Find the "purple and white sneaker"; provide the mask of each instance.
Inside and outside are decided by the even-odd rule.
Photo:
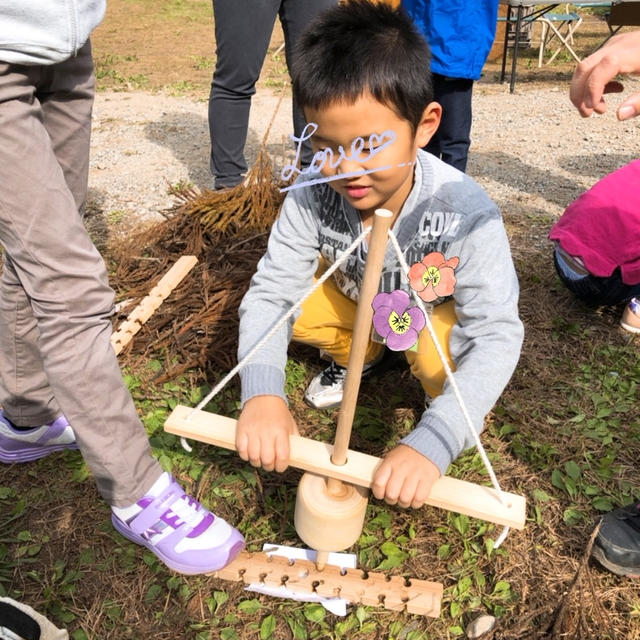
[[[129,540],[149,549],[170,568],[178,572],[190,575],[214,572],[229,564],[244,547],[244,538],[238,531],[221,518],[217,517],[184,491],[170,474],[164,473],[159,482],[169,484],[156,495],[147,494],[131,507],[120,509],[112,507],[112,523],[116,530]],[[135,514],[131,518],[121,519],[124,515],[134,509]]]
[[[629,302],[624,311],[620,321],[620,324],[622,328],[631,333],[638,334],[640,333],[640,297],[634,297]]]
[[[29,429],[16,429],[0,409],[0,462],[9,464],[16,463],[30,462],[46,456],[54,452],[69,449],[77,449],[75,435],[66,418],[62,416],[47,424]]]

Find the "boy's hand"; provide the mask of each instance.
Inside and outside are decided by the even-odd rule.
[[[255,396],[246,402],[237,423],[236,436],[236,446],[239,457],[257,467],[261,466],[268,471],[282,472],[288,467],[289,453],[289,435],[299,433],[295,422],[284,400],[278,396],[267,395]]]
[[[400,444],[387,454],[374,475],[372,491],[376,498],[383,499],[390,504],[397,504],[404,508],[412,507],[419,508],[424,504],[429,495],[432,485],[440,476],[440,471],[433,463],[420,453],[408,446]]]

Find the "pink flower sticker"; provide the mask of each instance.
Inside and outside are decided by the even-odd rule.
[[[377,333],[384,339],[388,349],[395,351],[406,351],[412,349],[417,342],[419,333],[425,327],[426,321],[423,313],[417,306],[410,306],[410,298],[408,293],[399,289],[389,293],[380,293],[375,296],[372,302],[372,306],[374,310],[373,325]]]
[[[440,297],[446,297],[453,293],[456,281],[454,270],[459,265],[459,257],[454,257],[447,260],[441,252],[431,252],[424,257],[421,262],[416,263],[409,269],[408,276],[411,288],[418,293],[419,297],[426,302],[431,302]]]

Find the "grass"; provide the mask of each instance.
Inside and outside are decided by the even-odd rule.
[[[92,35],[98,90],[143,90],[155,92],[168,92],[173,95],[208,99],[215,60],[215,46],[212,5],[211,0],[109,0],[105,19]],[[280,87],[288,83],[286,68],[280,55],[273,55],[283,41],[282,30],[278,22],[266,57],[260,86]]]
[[[318,604],[280,600],[243,591],[241,585],[204,576],[190,578],[171,573],[150,553],[126,541],[111,528],[109,510],[98,497],[89,470],[76,452],[66,452],[28,465],[0,467],[0,593],[24,601],[69,630],[72,640],[223,639],[289,640],[342,639],[436,640],[463,637],[468,621],[483,612],[497,617],[496,640],[640,638],[640,587],[588,566],[590,588],[580,581],[581,558],[591,531],[602,513],[640,497],[638,391],[639,380],[638,341],[617,330],[618,310],[588,310],[573,300],[558,283],[547,256],[531,250],[530,237],[544,237],[553,219],[531,213],[525,194],[504,204],[522,291],[521,310],[527,333],[522,357],[514,377],[488,419],[483,439],[504,488],[528,497],[528,522],[524,532],[512,532],[501,549],[493,547],[500,528],[465,516],[432,509],[405,511],[371,499],[362,535],[352,550],[363,569],[443,582],[443,613],[437,621],[371,607],[352,606],[343,619],[327,612]],[[162,427],[168,413],[178,403],[195,406],[224,372],[192,372],[162,385],[154,381],[164,368],[164,353],[149,353],[124,373],[157,458],[189,491],[243,532],[252,551],[268,541],[300,546],[292,523],[298,470],[278,475],[253,469],[233,453],[196,443],[190,454]],[[99,89],[162,91],[206,97],[214,63],[210,0],[110,0],[107,18],[94,37]],[[422,409],[423,396],[407,370],[399,369],[364,384],[354,423],[352,448],[380,456],[413,426]],[[337,413],[311,411],[301,400],[306,383],[323,365],[307,350],[294,349],[287,365],[287,390],[296,419],[307,436],[330,442]],[[519,64],[518,82],[566,83],[573,63],[565,61],[537,70],[537,49],[522,52],[533,68]],[[487,477],[477,452],[465,452],[448,471],[452,476],[487,484]],[[233,385],[211,401],[206,410],[234,417],[238,411],[238,391]],[[260,82],[278,87],[287,82],[283,60],[269,54]],[[582,54],[603,34],[596,19],[580,26]],[[124,220],[121,210],[104,213],[109,226],[116,227]],[[596,615],[596,602],[603,604],[609,617],[603,621]],[[282,39],[277,29],[269,49],[275,52]],[[490,62],[485,74],[496,74],[496,65]]]
[[[630,479],[635,462],[633,445],[640,432],[635,410],[640,373],[635,342],[612,344],[597,339],[570,379],[562,374],[573,365],[560,357],[549,364],[550,395],[519,407],[512,406],[513,383],[495,410],[487,434],[489,451],[499,476],[517,469],[508,488],[529,495],[529,534],[513,533],[503,548],[493,548],[497,527],[456,513],[398,511],[374,500],[370,503],[363,532],[354,549],[362,569],[444,581],[443,614],[438,621],[355,605],[345,618],[337,618],[319,606],[245,594],[238,585],[204,577],[183,577],[167,571],[153,555],[125,541],[110,528],[106,506],[97,503],[92,481],[80,456],[71,452],[30,465],[26,484],[13,466],[0,470],[0,503],[12,506],[9,516],[0,521],[0,588],[11,597],[32,602],[60,626],[67,626],[74,640],[94,638],[145,638],[148,623],[160,639],[182,628],[182,638],[336,639],[378,637],[421,640],[462,637],[466,623],[477,612],[491,613],[508,628],[523,606],[523,591],[532,587],[524,577],[535,565],[535,552],[555,554],[556,569],[569,561],[567,542],[584,539],[598,513],[638,497],[638,484]],[[170,410],[178,403],[195,406],[209,389],[191,376],[155,386],[151,381],[162,368],[161,360],[148,360],[144,369],[124,375],[148,432],[154,454],[182,483],[219,514],[238,525],[255,551],[268,541],[299,545],[292,523],[294,495],[299,473],[293,469],[280,476],[249,468],[233,454],[196,443],[190,455],[162,427]],[[354,429],[366,451],[385,449],[407,426],[418,393],[387,395],[379,391],[410,382],[408,371],[392,372],[374,384],[365,384]],[[301,352],[287,362],[287,389],[294,402],[317,367]],[[450,474],[483,482],[486,478],[478,454],[470,450],[455,462]],[[329,424],[335,416],[296,405],[306,424],[317,424],[318,437],[330,437]],[[232,416],[238,414],[237,391],[229,388],[212,401],[206,409]],[[88,510],[92,520],[85,532],[74,533],[70,524],[80,518],[75,509]],[[622,598],[630,620],[637,620],[638,593]],[[523,409],[548,430],[527,428],[527,421],[512,418]],[[64,488],[53,498],[41,485],[43,475]],[[64,511],[45,529],[41,513]],[[611,578],[604,573],[598,577],[611,589]],[[381,407],[380,395],[392,399],[389,406]],[[92,544],[98,528],[99,545]],[[71,539],[81,542],[73,549]]]

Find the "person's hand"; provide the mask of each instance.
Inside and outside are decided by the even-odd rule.
[[[634,31],[612,37],[603,47],[579,63],[573,76],[570,88],[570,97],[571,101],[583,117],[588,117],[594,112],[602,114],[607,108],[603,97],[604,93],[620,92],[624,90],[621,83],[612,80],[618,73],[640,73],[640,31]],[[628,97],[617,109],[617,116],[619,120],[626,120],[640,114],[640,92]]]
[[[400,444],[386,455],[374,475],[372,489],[374,496],[379,499],[383,499],[390,504],[396,504],[405,508],[411,507],[418,508],[424,504],[429,495],[432,485],[440,477],[440,471],[433,463],[420,453],[408,446]]]
[[[282,472],[287,468],[289,459],[289,435],[299,433],[295,422],[284,400],[278,396],[267,395],[255,396],[246,402],[237,423],[236,436],[236,446],[239,457],[257,467],[263,466],[264,470]]]

